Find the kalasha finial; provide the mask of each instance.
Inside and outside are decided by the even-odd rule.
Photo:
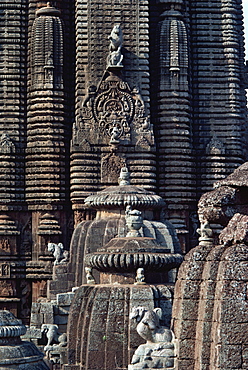
[[[127,167],[122,167],[124,168],[121,168],[120,174],[119,181],[118,181],[120,186],[130,185],[130,179],[129,181],[130,175]]]
[[[51,2],[47,2],[47,7],[52,7],[51,4]]]

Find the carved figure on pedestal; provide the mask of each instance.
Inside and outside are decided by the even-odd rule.
[[[86,283],[89,284],[96,284],[96,282],[92,274],[92,268],[90,267],[85,267],[86,279]]]
[[[213,242],[213,232],[210,226],[208,221],[203,218],[201,214],[199,214],[200,226],[201,227],[196,230],[197,232],[200,236],[199,240],[200,242],[200,244],[204,244],[206,242]]]
[[[161,308],[156,308],[153,310],[149,310],[144,307],[134,307],[130,315],[130,319],[135,319],[138,324],[136,329],[139,335],[146,340],[146,344],[143,344],[138,347],[133,356],[131,363],[128,367],[128,370],[148,368],[146,369],[169,368],[174,367],[174,344],[172,343],[173,337],[173,332],[168,328],[159,324],[162,317],[162,312]]]
[[[118,180],[119,186],[131,185],[130,184],[130,174],[127,167],[122,167],[120,172],[120,176]]]

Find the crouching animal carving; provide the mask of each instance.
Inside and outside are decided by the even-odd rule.
[[[138,324],[136,330],[141,337],[146,340],[146,343],[139,346],[133,356],[131,363],[128,367],[128,370],[140,369],[147,368],[145,369],[170,368],[174,366],[174,355],[173,332],[168,328],[159,324],[162,317],[162,312],[161,308],[156,308],[153,310],[149,310],[144,307],[136,307],[131,311],[130,319],[135,319]]]
[[[54,265],[56,265],[66,263],[69,261],[69,252],[65,250],[62,243],[54,244],[56,243],[48,243],[48,251],[53,253],[54,259],[55,257]]]

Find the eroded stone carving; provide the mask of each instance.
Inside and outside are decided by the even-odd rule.
[[[118,174],[122,167],[126,166],[126,161],[124,156],[120,154],[115,153],[111,152],[113,153],[107,154],[108,155],[102,157],[101,162],[101,180],[102,182],[111,183],[115,183],[119,180]]]
[[[199,217],[200,223],[200,228],[197,229],[197,233],[200,235],[199,242],[200,240],[200,245],[202,245],[207,242],[207,243],[211,242],[209,243],[213,242],[213,232],[210,226],[208,221],[206,220],[200,215]]]
[[[14,149],[14,145],[8,133],[3,133],[1,137],[0,142],[1,147],[4,147],[6,150],[8,147],[9,151],[10,151]]]
[[[127,206],[126,211],[126,224],[129,230],[126,236],[127,237],[140,237],[141,235],[139,231],[140,229],[143,225],[143,219],[141,215],[142,214],[141,211],[136,210],[132,210],[131,206]]]
[[[142,285],[146,284],[145,279],[144,268],[138,268],[136,272],[135,285]]]
[[[173,333],[169,328],[160,325],[160,320],[162,317],[162,312],[161,308],[156,308],[153,310],[149,310],[142,306],[133,308],[133,309],[130,315],[130,319],[135,319],[138,324],[136,330],[141,337],[146,340],[146,344],[143,344],[138,347],[133,356],[131,363],[128,367],[129,370],[138,369],[145,369],[172,368],[174,365],[174,354]]]
[[[90,267],[85,267],[86,279],[86,283],[89,284],[96,284],[96,282],[92,274],[92,268]]]
[[[215,135],[213,135],[213,136],[206,148],[206,152],[208,155],[217,156],[224,155],[225,153],[225,148],[223,142]]]
[[[69,252],[65,250],[62,243],[54,244],[56,243],[48,243],[48,251],[53,253],[54,259],[55,257],[54,265],[56,265],[66,263],[69,261]]]

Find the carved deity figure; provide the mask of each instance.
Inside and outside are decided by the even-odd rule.
[[[118,66],[122,66],[123,55],[122,55],[121,51],[123,39],[122,31],[120,25],[115,25],[113,28],[109,37],[110,42],[109,49],[109,53],[107,59],[107,67]]]
[[[199,213],[200,228],[199,228],[196,230],[197,232],[200,236],[199,241],[200,241],[200,245],[202,245],[207,242],[213,242],[213,232],[208,221],[209,220],[204,219],[204,217]]]
[[[121,134],[121,133],[117,126],[115,126],[111,129],[111,133],[110,144],[114,144],[115,145],[119,144],[120,141],[119,138]]]

